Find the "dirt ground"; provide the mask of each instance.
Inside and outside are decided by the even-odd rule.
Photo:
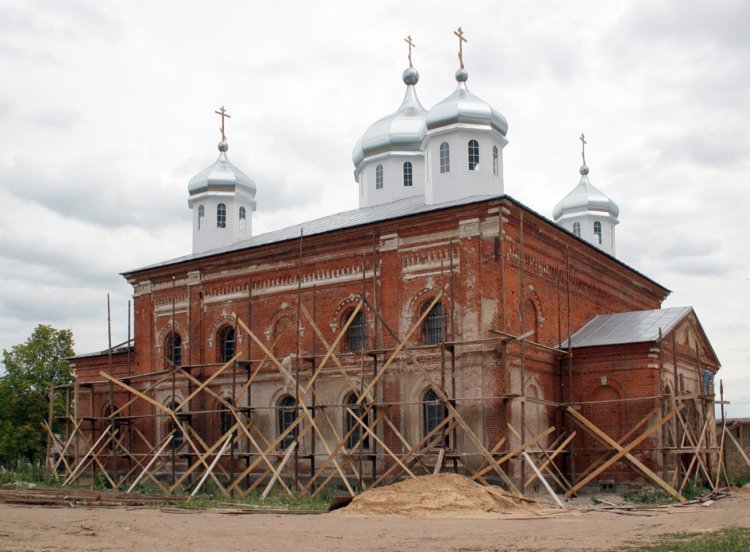
[[[136,551],[149,549],[190,551],[275,550],[419,551],[498,550],[526,551],[549,550],[621,550],[631,545],[653,543],[662,535],[684,532],[698,533],[729,526],[750,527],[750,489],[746,488],[709,506],[695,505],[640,511],[633,515],[573,509],[558,513],[545,510],[540,516],[490,513],[467,517],[364,517],[340,513],[316,515],[256,514],[232,515],[215,511],[188,511],[184,513],[154,509],[100,508],[57,508],[0,504],[0,551]],[[571,508],[581,508],[587,500],[579,499]]]

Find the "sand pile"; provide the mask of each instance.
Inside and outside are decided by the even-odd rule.
[[[523,513],[527,515],[536,509],[534,505],[507,495],[499,489],[484,487],[465,477],[455,474],[438,474],[410,479],[388,486],[369,490],[355,497],[347,507],[337,511],[347,515],[384,516],[390,515],[418,517],[472,515],[491,513]]]

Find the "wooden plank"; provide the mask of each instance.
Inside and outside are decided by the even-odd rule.
[[[127,390],[148,403],[153,405],[159,410],[168,415],[173,421],[176,427],[183,427],[173,411],[160,403],[129,385],[111,376],[104,371],[100,371],[99,374],[109,381]],[[192,450],[198,457],[200,462],[208,469],[208,465],[206,464],[197,448],[190,437],[187,431],[182,431],[184,439]],[[219,491],[226,496],[229,496],[222,486],[219,486]]]
[[[314,321],[312,317],[304,306],[305,305],[301,305],[301,310],[310,324],[316,335],[326,349],[328,351],[332,351],[330,358],[334,363],[345,380],[349,387],[351,392],[358,398],[360,397],[360,393],[356,385],[352,383],[352,379],[336,355],[332,347],[328,342],[318,326]],[[371,392],[367,397],[367,400],[374,403],[375,401]]]
[[[203,475],[199,481],[195,488],[192,492],[190,496],[193,497],[197,494],[202,486],[211,474],[212,474],[215,467],[221,458],[221,457],[225,451],[230,445],[234,437],[233,434],[233,430],[231,430],[219,452],[216,455],[209,467]]]
[[[711,476],[707,467],[700,455],[702,445],[708,428],[709,420],[706,419],[701,429],[701,433],[700,438],[696,441],[695,436],[690,426],[681,414],[678,419],[683,429],[683,439],[686,438],[694,452],[694,454],[684,480],[680,488],[681,493],[689,479],[689,474],[697,461],[706,478],[712,486],[712,490],[716,490],[713,486],[713,482]]]
[[[363,301],[360,300],[341,329],[336,336],[330,347],[326,345],[327,350],[324,356],[321,360],[315,371],[311,376],[301,395],[302,397],[306,396],[312,386],[328,361],[331,357],[345,335],[350,326],[363,306]],[[304,306],[300,305],[309,323],[317,328],[317,324],[312,319]]]
[[[442,401],[450,413],[456,418],[466,435],[485,459],[489,465],[505,483],[513,493],[520,494],[516,486],[500,466],[494,459],[482,442],[464,420],[455,408],[445,393],[430,375],[428,372],[412,355],[412,360],[420,369],[423,375],[427,380],[433,390]]]
[[[620,452],[624,450],[620,445],[586,418],[569,406],[566,410],[579,424],[584,429],[613,448]],[[622,455],[627,459],[645,475],[660,487],[682,503],[687,502],[683,496],[651,470],[628,452]]]
[[[345,409],[362,427],[383,449],[385,451],[389,454],[410,477],[417,478],[409,469],[388,447],[356,414],[349,408]]]
[[[545,470],[551,478],[562,488],[569,488],[570,486],[565,479],[565,484],[548,468],[541,468]],[[513,427],[509,422],[507,426],[514,435],[520,442],[521,436]],[[544,447],[539,442],[539,447],[546,456],[546,451]],[[536,436],[534,433],[530,431],[532,438]],[[546,467],[549,463],[545,461],[544,466]],[[539,440],[541,441],[541,437]]]
[[[213,397],[230,412],[237,423],[237,427],[243,432],[253,446],[262,454],[261,450],[257,443],[249,432],[236,410],[235,405],[227,400],[212,389],[206,387],[204,391]],[[201,382],[188,372],[181,370],[188,379],[197,385]],[[291,497],[293,494],[282,480],[281,484],[289,495]],[[269,469],[273,471],[273,464],[263,455]],[[227,478],[230,478],[229,474],[222,468],[222,470]],[[219,437],[219,441],[223,441],[226,435]],[[204,449],[209,448],[203,443]],[[264,437],[265,442],[267,447],[268,443]],[[217,485],[221,484],[216,479]],[[252,424],[251,420],[248,424]]]
[[[174,429],[167,437],[164,442],[161,446],[158,451],[152,458],[140,474],[136,478],[135,480],[127,490],[126,492],[130,493],[136,486],[145,474],[149,472],[150,469],[157,460],[164,450],[171,442],[175,432]]]
[[[724,469],[726,476],[726,472],[724,466],[724,449],[725,445],[726,425],[726,419],[723,420],[722,427],[722,433],[721,440],[718,452],[718,464],[717,469],[716,480],[714,485],[714,489],[717,489],[719,486],[721,478],[722,469]],[[729,485],[728,478],[727,479],[727,485]]]
[[[478,470],[472,470],[464,464],[465,467],[470,473],[469,479],[474,479],[474,476],[486,468],[489,470],[490,468],[483,459],[483,463]],[[505,436],[502,436],[498,441],[494,447],[489,451],[493,455],[497,453],[507,440]],[[480,475],[478,475],[475,480],[485,486],[491,485]]]
[[[215,372],[208,378],[204,381],[199,383],[198,387],[183,400],[174,410],[177,411],[181,410],[185,405],[189,404],[189,401],[202,391],[206,387],[217,378],[242,355],[239,353],[235,355]],[[182,372],[187,373],[183,369]]]
[[[322,474],[331,462],[333,456],[339,453],[344,447],[344,445],[359,426],[357,425],[353,425],[334,448],[331,453],[316,471],[304,487],[303,486],[302,494],[306,494],[312,487],[315,482]],[[381,410],[372,425],[376,427],[379,422],[385,414],[385,412]],[[367,416],[372,408],[372,406],[368,404],[363,416]],[[360,442],[364,438],[364,432],[360,438]]]
[[[419,328],[434,306],[439,302],[443,295],[441,290],[435,297],[418,319],[407,332],[404,338],[400,341],[395,349],[384,365],[379,370],[363,391],[357,403],[361,404],[363,397],[369,394],[372,389],[385,373],[389,366],[397,357],[401,351],[406,345],[413,333]]]
[[[280,443],[293,431],[301,424],[302,418],[296,417],[290,425],[282,432],[268,445],[259,458],[256,458],[235,480],[228,488],[230,492],[234,491],[247,476],[254,471],[259,464],[264,461],[270,463],[267,457],[267,455],[275,451]],[[307,428],[303,428],[302,433],[306,433]]]
[[[412,448],[412,446],[406,439],[396,425],[386,416],[383,420],[393,434],[395,436],[396,436],[406,451]],[[418,458],[418,461],[424,470],[427,472],[429,471],[427,467],[421,459],[422,458]]]
[[[210,447],[206,447],[205,452],[201,454],[196,452],[198,460],[190,465],[174,483],[169,487],[169,492],[172,493],[179,488],[188,477],[203,464],[207,471],[203,473],[209,473],[209,467],[205,460],[220,447],[231,434],[233,432],[237,429],[239,423],[235,423],[231,428]],[[215,483],[219,486],[221,486],[220,482],[214,478]]]
[[[261,497],[261,501],[265,501],[273,486],[276,481],[280,480],[280,476],[283,469],[290,458],[292,454],[296,448],[298,443],[294,442],[288,449],[283,458],[277,469],[273,470],[273,475],[271,479],[266,487],[262,493]]]
[[[436,461],[435,466],[433,473],[433,475],[437,475],[440,473],[442,466],[445,454],[445,447],[444,447],[439,450],[438,457]]]
[[[578,433],[574,431],[564,439],[562,443],[559,444],[552,454],[548,454],[547,458],[543,464],[542,463],[541,469],[545,469],[548,464],[553,462],[556,457],[563,451],[564,451],[568,444],[574,439],[577,434]],[[526,486],[530,485],[536,477],[533,473],[526,482]]]
[[[548,435],[554,432],[556,428],[553,425],[542,433],[529,440],[507,453],[497,460],[498,466],[503,464],[512,458],[520,454],[522,451],[535,444]],[[487,466],[476,473],[471,479],[477,479],[481,476],[490,471],[493,467]]]
[[[538,479],[541,481],[548,492],[553,499],[558,505],[560,507],[564,509],[565,507],[560,499],[543,476],[541,472],[534,463],[526,451],[524,450],[522,454],[528,464],[536,474]]]
[[[440,441],[439,439],[433,440],[438,433],[442,433],[444,427],[449,428],[445,431],[447,432],[458,425],[452,416],[449,416],[444,419],[434,428],[418,442],[415,445],[407,447],[407,451],[401,459],[404,464],[410,466],[419,461],[428,473],[426,466],[421,460],[421,455],[427,453],[437,446]],[[371,485],[371,487],[376,487],[382,482],[394,471],[400,466],[396,463],[387,468]],[[421,449],[425,444],[429,444],[426,449]],[[397,478],[403,471],[393,477]]]
[[[74,481],[78,478],[85,467],[81,466],[88,466],[87,460],[94,450],[104,438],[108,433],[110,425],[99,437],[95,442],[91,448],[89,449],[71,474],[64,480],[63,485],[68,485]],[[76,476],[74,479],[74,475]]]
[[[639,444],[676,415],[684,408],[684,405],[679,405],[676,409],[672,410],[656,422],[648,426],[646,430],[624,448],[618,444],[618,452],[601,465],[595,470],[585,477],[577,482],[574,486],[565,493],[565,497],[571,496],[608,468],[625,456]],[[668,483],[663,482],[666,486]]]
[[[741,445],[732,434],[731,431],[726,431],[727,435],[734,444],[740,454],[747,464],[750,467],[750,460]]]
[[[235,320],[240,326],[271,360],[277,367],[282,374],[291,382],[295,384],[296,380],[292,374],[285,368],[266,346],[239,317],[235,313]],[[332,450],[328,447],[327,440],[320,430],[304,401],[300,400],[297,405],[302,411],[313,430],[319,436],[322,445],[329,457]],[[337,461],[333,458],[332,463],[339,474],[343,483],[352,496],[356,494],[349,483],[348,479]],[[323,409],[324,418],[328,420],[329,424],[331,423]],[[337,431],[333,428],[334,436]]]
[[[257,375],[265,365],[265,364],[269,359],[266,354],[261,361],[256,367],[245,383],[235,397],[237,403],[238,405],[240,401],[248,391],[250,387],[254,381]],[[272,351],[282,336],[281,335],[277,335],[272,342],[270,348]]]
[[[657,403],[655,407],[639,420],[619,441],[620,444],[624,446],[629,439],[638,432],[640,428],[648,422],[653,416],[657,415],[665,402],[664,399],[660,399]],[[611,450],[604,453],[593,461],[591,463],[579,476],[579,478],[584,478],[592,471],[606,461],[612,451]]]

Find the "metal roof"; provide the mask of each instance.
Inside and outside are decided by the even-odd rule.
[[[408,216],[491,200],[506,199],[520,208],[538,217],[553,227],[577,240],[585,246],[605,256],[660,288],[668,294],[669,290],[660,284],[616,257],[581,238],[505,193],[504,195],[474,195],[438,204],[426,205],[424,195],[414,196],[379,205],[360,208],[335,214],[266,233],[220,248],[184,256],[131,270],[121,273],[124,277],[141,271],[169,266],[189,261],[298,238],[303,231],[305,237]]]
[[[305,236],[309,236],[368,224],[447,208],[500,198],[504,196],[486,195],[478,195],[466,197],[443,203],[429,205],[425,203],[424,196],[417,195],[388,203],[351,210],[331,215],[255,236],[224,247],[193,254],[143,267],[126,272],[127,274],[234,251],[299,238],[301,233]]]
[[[112,354],[117,354],[126,353],[129,349],[132,351],[134,347],[134,339],[129,340],[116,345],[112,346]],[[69,360],[73,361],[77,359],[91,357],[95,357],[104,355],[108,355],[110,349],[104,349],[104,350],[95,352],[78,354],[68,358],[65,360]]]
[[[653,342],[657,341],[659,337],[659,328],[665,334],[672,330],[680,321],[692,311],[692,307],[676,307],[670,308],[600,315],[594,318],[571,336],[572,347],[576,348],[608,345]],[[566,340],[558,346],[564,350],[569,346]]]

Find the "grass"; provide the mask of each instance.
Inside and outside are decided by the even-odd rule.
[[[244,508],[273,509],[327,511],[330,501],[330,497],[323,497],[319,496],[314,499],[297,495],[289,496],[285,493],[269,495],[265,501],[261,500],[260,491],[243,498],[235,497],[225,497],[221,495],[200,495],[186,501],[176,501],[175,506],[188,509],[231,508],[231,507]]]
[[[25,466],[12,471],[5,471],[0,474],[0,484],[19,482],[32,483],[38,486],[51,487],[62,487],[62,479],[56,479],[43,467],[32,465]]]
[[[676,499],[661,489],[651,486],[643,486],[637,490],[623,493],[623,498],[629,502],[636,504],[649,504],[658,505],[675,503]],[[682,494],[687,500],[692,500],[707,494],[709,490],[696,481],[689,481],[685,487]]]
[[[665,535],[663,542],[645,547],[628,549],[632,552],[745,552],[750,550],[750,529],[744,528],[726,528],[715,532],[700,534],[688,533]]]
[[[265,501],[261,499],[261,489],[245,497],[226,497],[216,488],[215,484],[208,482],[203,487],[200,494],[185,501],[185,495],[176,495],[174,502],[167,500],[165,504],[176,507],[191,509],[228,508],[234,507],[241,508],[276,509],[326,511],[333,495],[329,492],[323,492],[314,499],[296,494],[291,496],[280,490],[269,495]],[[8,483],[20,482],[31,483],[41,488],[63,488],[62,479],[55,479],[48,471],[41,467],[29,466],[18,470],[0,472],[0,485]],[[147,484],[139,484],[133,492],[148,495],[164,495],[163,491],[158,486]],[[109,482],[100,474],[92,483],[91,489],[106,491],[110,489]],[[78,486],[70,486],[67,488],[82,488]]]
[[[733,475],[729,477],[730,484],[736,487],[742,487],[750,482],[750,475],[744,474],[739,474],[737,475]]]
[[[637,490],[623,493],[623,498],[629,502],[636,504],[669,504],[675,502],[675,499],[670,495],[661,489],[650,486],[643,486]]]

